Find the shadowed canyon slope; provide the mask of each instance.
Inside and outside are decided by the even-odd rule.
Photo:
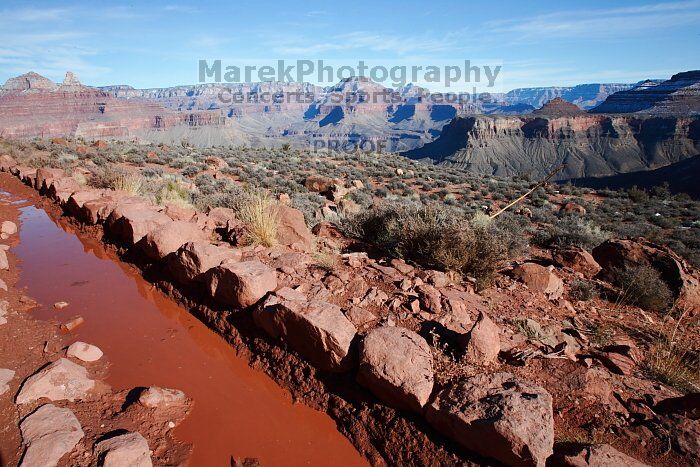
[[[562,163],[567,164],[566,168],[557,175],[558,179],[607,176],[622,173],[657,169],[700,154],[700,72],[689,72],[676,75],[670,80],[652,87],[655,91],[625,91],[612,95],[597,110],[615,107],[617,114],[588,113],[561,99],[554,99],[539,110],[527,115],[515,116],[459,116],[443,129],[440,137],[433,142],[403,154],[414,159],[429,159],[435,162],[467,169],[476,173],[509,176],[520,174],[540,176]],[[628,105],[631,95],[635,96],[634,106]],[[645,108],[643,113],[636,110]]]

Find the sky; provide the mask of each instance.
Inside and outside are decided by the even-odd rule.
[[[289,65],[298,60],[324,60],[337,66],[356,66],[359,60],[386,66],[435,65],[461,65],[468,59],[473,66],[501,66],[493,91],[501,91],[521,87],[558,86],[604,82],[630,83],[649,78],[667,78],[680,71],[700,68],[700,0],[676,1],[551,1],[525,2],[521,0],[491,1],[441,0],[392,2],[366,1],[340,2],[266,1],[208,2],[42,2],[2,0],[0,4],[0,82],[31,70],[60,82],[67,70],[75,72],[83,83],[91,85],[127,84],[140,88],[198,83],[200,60],[222,60],[223,66],[267,65],[282,59]],[[469,92],[472,83],[461,81],[455,85]]]

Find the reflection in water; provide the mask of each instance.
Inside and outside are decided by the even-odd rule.
[[[154,385],[181,389],[196,401],[192,414],[174,431],[177,438],[195,445],[191,466],[230,465],[230,456],[259,458],[263,465],[367,465],[343,435],[339,434],[330,418],[305,406],[291,403],[289,396],[264,374],[252,370],[227,343],[186,311],[161,294],[126,265],[120,262],[96,240],[76,236],[70,225],[60,220],[56,224],[44,211],[31,206],[21,208],[20,243],[12,250],[22,262],[19,287],[26,286],[29,294],[43,305],[32,312],[38,318],[63,322],[77,315],[85,317],[85,323],[74,331],[72,338],[99,345],[110,363],[107,383],[117,389]],[[64,300],[71,305],[62,311],[54,310],[51,304]]]

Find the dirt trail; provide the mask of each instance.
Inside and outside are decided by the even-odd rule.
[[[326,415],[300,404],[293,404],[288,394],[265,375],[250,368],[227,343],[185,310],[157,291],[129,267],[121,263],[96,240],[76,235],[67,224],[53,219],[44,211],[33,206],[21,208],[19,242],[11,251],[20,261],[19,287],[26,287],[26,292],[41,304],[32,313],[33,317],[59,323],[81,315],[86,322],[74,331],[69,340],[80,340],[94,344],[101,348],[110,364],[106,382],[116,390],[151,385],[181,389],[194,400],[194,408],[189,416],[174,432],[176,438],[195,446],[190,466],[230,465],[231,457],[257,457],[263,465],[367,465],[366,461],[337,430],[332,420]],[[52,304],[65,300],[70,306],[57,311]],[[32,195],[21,190],[21,196],[31,199]]]

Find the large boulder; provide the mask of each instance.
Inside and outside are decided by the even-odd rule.
[[[140,433],[134,432],[113,437],[99,442],[95,447],[95,453],[102,467],[152,467],[151,453],[147,440]]]
[[[61,458],[66,454],[71,452],[84,435],[81,425],[71,410],[57,407],[51,404],[45,404],[29,415],[20,423],[20,428],[24,445],[27,447],[22,459],[21,466],[28,467],[40,466],[45,467],[56,466]]]
[[[77,216],[82,221],[92,225],[105,222],[120,202],[118,198],[112,195],[105,195],[101,197],[85,201],[78,213]]]
[[[77,180],[71,177],[64,177],[60,178],[53,178],[46,192],[48,196],[63,203],[67,202],[71,194],[81,189],[81,187]]]
[[[12,168],[16,166],[17,164],[14,158],[6,154],[2,155],[0,155],[0,171],[5,172],[10,172]]]
[[[553,259],[556,264],[562,267],[567,267],[582,274],[585,278],[591,278],[600,272],[601,267],[589,252],[581,248],[574,247],[556,250],[553,254]]]
[[[643,463],[618,451],[609,445],[605,444],[599,444],[597,445],[583,446],[575,452],[564,455],[562,460],[556,464],[568,467],[649,467]]]
[[[47,191],[52,181],[55,179],[64,177],[65,173],[63,169],[57,168],[39,168],[37,170],[34,188],[42,193]]]
[[[480,374],[453,384],[438,393],[433,402],[426,407],[426,417],[429,423],[441,433],[468,449],[484,456],[493,458],[509,466],[533,466],[544,467],[547,459],[553,453],[554,427],[551,395],[544,389],[508,373]]]
[[[63,400],[75,401],[85,399],[90,391],[95,387],[95,381],[89,378],[85,368],[65,358],[60,359],[27,378],[22,385],[20,391],[16,397],[16,404],[22,404],[29,403],[42,398],[47,398],[52,401]]]
[[[299,245],[305,251],[311,251],[314,245],[313,235],[306,225],[303,213],[296,209],[283,205],[279,205],[279,211],[277,237],[277,241],[282,245]]]
[[[318,368],[328,371],[340,372],[350,369],[352,362],[350,351],[356,332],[355,326],[347,319],[338,306],[319,300],[309,300],[300,292],[285,287],[267,299],[263,305],[254,311],[254,321],[274,338],[282,338],[288,345]]]
[[[535,263],[526,263],[513,268],[513,275],[516,279],[522,282],[530,289],[534,291],[544,293],[548,298],[553,299],[561,298],[563,291],[563,280],[556,276],[550,267],[545,267]]]
[[[84,208],[85,203],[88,202],[101,199],[105,194],[105,190],[91,189],[82,189],[71,194],[64,208],[68,213],[82,221],[86,221],[88,216],[85,215]]]
[[[184,221],[172,221],[158,226],[146,234],[141,246],[145,254],[153,260],[161,260],[170,254],[175,252],[186,243],[205,239],[205,234],[195,223]]]
[[[700,272],[669,248],[652,243],[640,238],[636,240],[624,240],[614,239],[606,241],[593,250],[592,255],[602,268],[601,275],[609,280],[617,269],[628,269],[639,266],[650,266],[659,271],[663,280],[667,283],[673,292],[677,302],[676,307],[689,312],[690,316],[700,312]]]
[[[434,378],[432,353],[428,344],[419,334],[401,327],[383,326],[369,331],[360,344],[360,355],[359,370],[357,378],[359,383],[366,387],[381,400],[396,408],[421,413],[432,392]]]
[[[306,178],[304,184],[305,188],[311,192],[324,193],[329,191],[335,182],[331,178],[319,175],[311,175]]]
[[[171,218],[159,211],[153,206],[145,200],[141,201],[127,200],[115,207],[107,220],[108,231],[113,237],[129,246],[131,246],[137,243],[150,232],[154,230],[158,227],[172,222]]]
[[[211,296],[220,303],[244,308],[254,304],[269,292],[277,289],[277,279],[275,271],[258,260],[238,262],[227,261],[219,266],[211,269],[207,275],[206,280]]]
[[[204,279],[203,274],[215,267],[220,266],[224,261],[233,262],[240,261],[242,251],[221,245],[216,245],[204,240],[189,242],[178,249],[175,255],[171,256],[168,261],[168,268],[172,275],[179,283],[184,284],[196,281],[200,281]]]

